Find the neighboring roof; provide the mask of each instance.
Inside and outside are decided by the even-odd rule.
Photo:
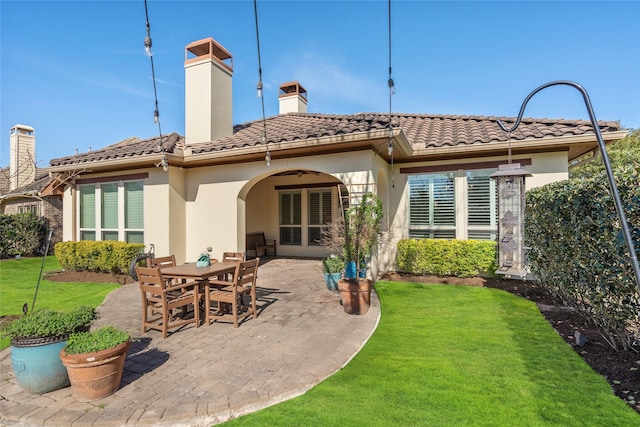
[[[25,194],[34,190],[38,191],[43,188],[46,182],[38,187],[39,183],[43,179],[48,180],[48,168],[36,168],[36,174],[34,182],[26,185],[13,191],[10,191],[10,168],[8,167],[0,169],[0,197],[7,195]]]
[[[37,172],[36,179],[31,183],[6,193],[0,194],[0,201],[13,198],[18,198],[26,195],[29,196],[34,196],[32,195],[40,196],[42,191],[47,185],[50,181],[48,170],[44,168],[37,168]]]
[[[264,121],[258,120],[234,126],[234,135],[215,141],[185,145],[184,138],[174,133],[163,137],[163,147],[166,153],[185,157],[220,153],[229,156],[253,147],[262,148],[261,137],[265,123],[268,142],[271,149],[277,150],[279,146],[288,147],[293,143],[343,136],[354,136],[363,141],[384,136],[389,124],[389,114],[366,113],[342,115],[307,113],[289,113],[268,118]],[[510,126],[515,122],[514,118],[498,117],[408,114],[391,114],[391,121],[396,135],[401,131],[411,151],[425,156],[431,148],[441,152],[448,147],[489,146],[497,143],[501,146],[509,140],[509,135],[501,130],[497,124],[497,119]],[[516,131],[511,133],[510,140],[514,145],[519,141],[590,135],[592,149],[595,142],[594,133],[590,122],[582,120],[544,119],[524,118]],[[84,165],[99,161],[131,158],[147,154],[163,153],[158,146],[159,137],[145,140],[134,138],[126,140],[100,150],[52,160],[51,166]],[[601,133],[621,131],[619,122],[599,122]],[[326,150],[340,151],[342,141],[338,137]]]

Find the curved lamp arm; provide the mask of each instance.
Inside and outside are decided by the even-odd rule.
[[[587,92],[582,86],[574,82],[560,80],[562,81],[554,81],[541,85],[530,93],[525,99],[520,109],[517,119],[513,126],[509,130],[499,119],[497,122],[501,129],[506,132],[514,131],[519,125],[522,119],[527,104],[533,96],[542,90],[549,87],[559,85],[564,85],[572,87],[576,89],[582,94],[597,140],[599,148],[604,164],[615,205],[631,261],[636,281],[636,286],[640,292],[640,268],[633,243],[625,213],[622,205],[617,187],[607,154],[605,145]]]

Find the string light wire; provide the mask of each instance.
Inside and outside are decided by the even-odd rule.
[[[266,154],[265,159],[268,167],[271,163],[271,157],[268,144],[267,135],[267,131],[265,113],[265,108],[263,92],[262,70],[261,63],[260,41],[258,19],[257,0],[254,0],[254,10],[256,34],[257,48],[259,80],[257,84],[257,96],[261,99],[262,117],[262,125],[261,142],[266,146]]]
[[[388,62],[389,60],[388,69],[389,74],[387,83],[389,88],[389,126],[388,155],[390,156],[391,166],[392,188],[395,188],[394,165],[394,157],[392,117],[392,96],[396,93],[395,84],[392,75],[392,50],[391,17],[391,0],[388,0]]]
[[[158,147],[162,153],[162,161],[156,165],[158,166],[162,166],[166,172],[168,169],[168,164],[165,150],[163,144],[163,140],[159,115],[159,107],[154,62],[152,47],[152,41],[150,33],[150,26],[148,10],[147,0],[144,0],[145,13],[146,19],[146,36],[144,41],[145,51],[150,60],[153,84],[155,107],[153,115],[153,120],[158,126],[158,130],[160,139]]]

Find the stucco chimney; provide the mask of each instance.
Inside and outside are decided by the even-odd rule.
[[[293,113],[307,113],[307,92],[297,81],[282,84],[279,89],[279,114]]]
[[[35,139],[34,128],[24,125],[17,124],[10,129],[10,189],[11,191],[34,182],[36,173],[35,148]]]
[[[185,49],[185,143],[209,142],[232,135],[233,131],[232,102],[232,85],[233,63],[232,56],[228,51],[212,38],[207,38],[188,44]]]

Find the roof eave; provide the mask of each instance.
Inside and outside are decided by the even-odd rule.
[[[411,160],[425,158],[443,160],[450,159],[459,159],[461,155],[472,157],[491,155],[500,152],[506,153],[511,145],[512,153],[529,153],[549,151],[568,151],[570,161],[597,147],[597,141],[593,133],[578,135],[571,135],[537,138],[529,138],[522,140],[517,140],[498,142],[487,144],[475,144],[456,146],[432,147],[412,150]],[[602,133],[603,141],[607,144],[620,139],[627,135],[627,130]]]
[[[300,140],[279,142],[272,142],[268,144],[269,151],[273,160],[292,157],[318,155],[349,151],[354,151],[370,149],[384,142],[388,141],[389,133],[388,129],[377,129],[368,131],[304,139]],[[208,165],[255,161],[264,159],[268,148],[264,145],[255,145],[248,147],[243,147],[203,153],[192,154],[190,147],[186,148],[182,166],[188,168]],[[408,145],[405,137],[401,145],[405,150]],[[393,135],[399,135],[401,131],[395,130]]]

